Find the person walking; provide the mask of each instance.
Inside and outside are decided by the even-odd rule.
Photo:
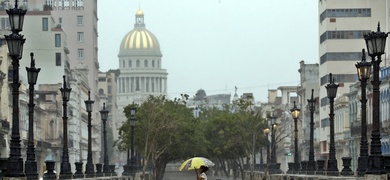
[[[206,166],[202,165],[201,167],[200,165],[198,180],[207,180],[207,176],[205,172],[208,171],[209,168]]]

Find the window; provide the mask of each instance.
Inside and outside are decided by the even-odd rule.
[[[55,34],[55,47],[61,47],[61,34]]]
[[[144,62],[144,67],[148,67],[148,61],[146,59]]]
[[[1,19],[1,23],[0,26],[1,30],[10,30],[9,18],[0,18]]]
[[[48,31],[48,18],[42,18],[42,31]]]
[[[152,67],[155,67],[155,61],[153,59],[152,63]]]
[[[99,95],[104,95],[104,90],[103,89],[99,89]]]
[[[122,67],[125,67],[125,61],[122,61]]]
[[[84,59],[84,49],[78,49],[78,59]]]
[[[61,66],[61,53],[56,53],[55,56],[56,62],[56,66]]]
[[[83,16],[77,16],[77,26],[82,26],[83,24]]]
[[[136,63],[136,67],[140,67],[140,60],[137,60]]]
[[[132,66],[132,61],[130,59],[128,62],[130,69]]]
[[[111,86],[109,86],[108,85],[107,90],[110,95],[112,93],[112,89]]]
[[[59,24],[62,24],[62,17],[60,17],[59,20]]]
[[[79,43],[84,42],[84,33],[82,32],[78,32],[77,35],[77,40]]]

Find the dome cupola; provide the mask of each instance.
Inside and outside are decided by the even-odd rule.
[[[126,56],[130,54],[135,55],[146,55],[144,54],[161,56],[160,46],[158,41],[154,34],[149,31],[145,28],[144,17],[144,12],[140,9],[136,11],[135,16],[135,20],[134,29],[128,32],[124,37],[121,42],[119,55],[117,56]]]

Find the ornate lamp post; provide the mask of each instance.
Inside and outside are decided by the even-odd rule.
[[[273,113],[271,119],[271,153],[271,173],[279,173],[281,171],[280,169],[280,165],[281,164],[277,163],[276,152],[276,127],[277,129],[276,117]]]
[[[373,79],[371,82],[373,89],[373,98],[372,96],[373,103],[372,107],[373,121],[372,126],[373,128],[371,136],[371,143],[370,154],[368,164],[368,168],[366,174],[385,174],[384,167],[384,163],[382,154],[381,150],[380,123],[380,109],[379,104],[380,106],[379,86],[381,82],[379,79],[379,75],[381,59],[381,55],[384,54],[385,47],[388,34],[380,31],[380,25],[378,22],[377,32],[372,32],[365,35],[364,36],[369,56],[371,56],[372,60],[371,62],[373,66]],[[377,57],[377,59],[374,58]]]
[[[12,79],[12,130],[10,144],[10,153],[8,161],[9,165],[8,167],[12,167],[7,170],[5,177],[14,177],[23,178],[26,176],[23,169],[23,160],[21,157],[21,151],[19,123],[19,89],[20,85],[19,80],[19,61],[22,57],[23,47],[25,40],[21,34],[18,33],[22,30],[24,19],[24,15],[26,14],[26,10],[18,9],[18,0],[15,0],[15,7],[6,11],[9,16],[9,18],[12,34],[5,36],[8,46],[9,54],[12,60],[12,68],[13,72]]]
[[[330,73],[329,76],[330,84],[326,84],[327,95],[328,99],[329,97],[330,105],[329,121],[330,123],[330,141],[329,154],[328,161],[327,170],[326,170],[328,175],[339,175],[339,173],[337,165],[337,160],[335,156],[336,152],[335,151],[334,132],[334,100],[336,96],[337,92],[337,89],[339,85],[334,83],[334,78],[332,78],[332,73]]]
[[[125,176],[129,176],[130,174],[130,150],[128,147],[127,152],[127,161],[126,165],[123,166],[123,171],[122,175]]]
[[[65,74],[63,77],[63,86],[60,90],[62,95],[63,107],[63,150],[61,166],[60,171],[60,179],[71,179],[72,177],[71,166],[69,162],[68,140],[68,134],[67,119],[68,121],[67,112],[67,103],[69,100],[71,89],[72,88],[67,87],[65,79]]]
[[[35,157],[34,136],[34,126],[33,128],[34,120],[34,105],[35,107],[34,100],[34,85],[35,85],[37,81],[38,73],[40,72],[40,68],[36,68],[35,65],[35,59],[33,58],[34,54],[30,52],[31,60],[31,65],[30,67],[26,67],[29,86],[29,105],[28,103],[29,109],[29,126],[28,135],[27,159],[25,163],[25,172],[28,180],[29,179],[34,180],[38,179],[37,166],[36,160]]]
[[[264,130],[264,134],[266,135],[267,143],[267,157],[266,162],[268,167],[268,164],[270,164],[270,145],[269,136],[270,130],[271,129],[267,128],[265,129]]]
[[[92,144],[91,140],[92,140],[91,134],[92,129],[91,120],[91,113],[93,109],[93,105],[94,101],[90,99],[90,91],[88,91],[88,100],[85,101],[86,109],[86,110],[88,113],[88,149],[87,160],[86,169],[85,173],[86,177],[95,177],[94,165],[92,161]]]
[[[136,121],[137,120],[135,116],[136,114],[136,108],[133,103],[133,105],[130,109],[130,118],[131,134],[131,151],[130,168],[130,172],[134,179],[135,176],[136,170],[136,162],[134,150],[134,129]]]
[[[356,65],[358,77],[360,82],[361,82],[361,101],[360,99],[361,105],[361,134],[360,151],[360,155],[358,159],[358,161],[357,174],[361,176],[364,175],[368,167],[368,149],[367,134],[367,130],[366,103],[367,103],[366,92],[367,81],[370,77],[371,71],[371,63],[366,61],[365,52],[364,48],[363,50],[362,48],[362,61],[357,63]]]
[[[110,173],[111,175],[110,170],[108,157],[107,150],[107,144],[106,127],[106,122],[108,118],[108,114],[109,112],[105,107],[105,103],[103,103],[103,110],[100,111],[101,117],[103,124],[103,128],[104,152],[104,161],[103,172],[105,176],[108,176]]]
[[[312,89],[311,99],[309,99],[307,100],[309,105],[310,115],[310,145],[309,154],[309,158],[307,166],[307,174],[314,174],[314,173],[316,170],[316,162],[314,159],[314,118],[315,102],[316,102],[314,98],[313,97],[314,89]]]
[[[294,128],[295,126],[294,132],[295,136],[294,145],[295,146],[294,153],[294,173],[298,173],[300,169],[300,165],[298,151],[298,137],[297,120],[298,118],[300,113],[300,109],[296,107],[296,103],[294,100],[294,107],[290,110],[293,118],[294,120]]]

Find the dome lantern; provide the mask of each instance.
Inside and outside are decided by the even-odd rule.
[[[137,10],[135,14],[135,18],[134,29],[130,31],[126,34],[122,40],[120,47],[120,52],[118,56],[123,56],[129,53],[135,54],[133,53],[139,54],[141,55],[145,53],[149,54],[153,54],[160,57],[162,56],[159,43],[157,39],[154,35],[154,34],[149,31],[145,28],[144,17],[144,13],[141,9]]]
[[[144,15],[143,11],[139,9],[136,13],[135,18],[135,26],[133,27],[145,27],[144,20]]]

